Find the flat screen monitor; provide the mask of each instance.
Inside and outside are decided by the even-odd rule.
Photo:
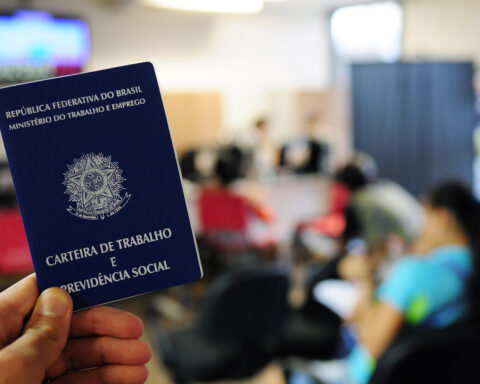
[[[32,80],[53,76],[80,72],[90,57],[90,36],[88,24],[83,20],[76,18],[57,17],[45,11],[31,10],[19,10],[11,14],[0,14],[0,81],[7,82],[12,82]]]
[[[10,15],[0,15],[0,65],[49,65],[53,66],[60,65],[83,66],[89,58],[90,48],[89,28],[87,23],[81,19],[63,18],[58,18],[45,11],[20,10]]]

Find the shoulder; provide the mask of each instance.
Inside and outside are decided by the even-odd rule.
[[[455,270],[461,269],[465,274],[469,274],[473,272],[473,258],[472,253],[467,247],[457,246],[447,246],[436,249],[432,252],[429,258],[432,264],[439,267],[443,267],[448,269]]]
[[[414,257],[405,257],[394,265],[390,273],[387,278],[378,290],[377,295],[380,301],[387,302],[403,312],[407,310],[413,300],[417,297],[419,292],[425,291],[425,286],[430,284],[431,280],[436,278],[437,271],[425,260]]]
[[[411,281],[412,280],[419,276],[431,267],[428,263],[421,259],[417,257],[413,256],[406,256],[400,260],[395,263],[389,275],[388,279],[394,281],[400,281],[406,279]]]
[[[408,256],[396,262],[393,266],[384,283],[383,286],[394,287],[397,289],[412,289],[412,283],[416,282],[430,270],[430,265],[423,260],[413,256]]]
[[[393,281],[406,279],[414,281],[418,284],[428,279],[437,277],[442,280],[447,275],[457,275],[457,270],[462,270],[467,275],[472,272],[473,268],[472,255],[468,248],[456,246],[447,246],[435,249],[424,257],[419,257],[412,255],[404,257],[395,263],[389,276],[388,279]],[[417,280],[421,277],[421,281]]]
[[[393,305],[398,309],[406,312],[420,300],[431,310],[438,308],[447,303],[455,300],[463,294],[465,287],[464,281],[459,276],[459,272],[464,271],[467,276],[470,272],[468,265],[469,255],[468,251],[440,249],[434,251],[425,258],[407,257],[396,263],[388,277],[378,290],[378,298]]]

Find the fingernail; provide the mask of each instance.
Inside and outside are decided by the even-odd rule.
[[[58,289],[48,289],[42,293],[39,299],[39,311],[41,315],[51,317],[60,317],[65,316],[69,307],[69,301],[65,294]]]

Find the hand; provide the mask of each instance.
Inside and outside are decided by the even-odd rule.
[[[361,282],[367,284],[371,283],[372,277],[374,272],[371,264],[368,259],[368,255],[356,255],[354,256],[347,256],[339,263],[338,268],[338,273],[341,278],[354,282]]]
[[[72,315],[73,304],[69,295],[58,287],[45,290],[40,296],[35,276],[31,275],[8,289],[0,293],[0,384],[41,384],[47,377],[52,384],[102,383],[129,384],[143,383],[147,377],[148,373],[144,364],[151,358],[151,351],[147,344],[136,339],[142,335],[143,327],[140,319],[129,313],[105,307],[97,307]]]
[[[373,286],[370,284],[366,284],[358,288],[362,290],[361,291],[355,304],[352,313],[348,317],[343,319],[346,322],[352,324],[358,324],[361,320],[366,311],[370,308],[374,299],[374,295],[375,291]]]

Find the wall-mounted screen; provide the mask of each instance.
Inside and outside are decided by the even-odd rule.
[[[90,57],[90,34],[88,25],[83,19],[56,17],[46,11],[28,10],[19,10],[12,14],[0,14],[0,80],[9,81],[19,81],[64,74],[80,72]]]
[[[78,65],[83,66],[89,58],[90,48],[89,28],[86,22],[78,19],[56,18],[47,12],[22,10],[10,15],[0,15],[0,65]]]

